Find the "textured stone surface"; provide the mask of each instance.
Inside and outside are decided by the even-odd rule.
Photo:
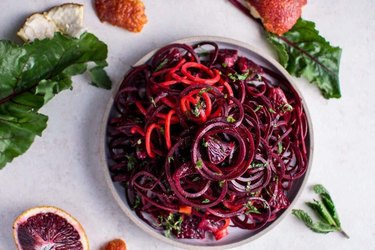
[[[315,147],[314,160],[308,184],[322,183],[329,189],[338,208],[343,226],[351,237],[348,241],[338,234],[321,235],[312,233],[289,214],[275,229],[255,241],[236,249],[375,249],[375,221],[372,216],[375,206],[375,172],[373,156],[375,149],[375,81],[375,52],[374,48],[375,30],[375,3],[371,0],[349,1],[318,1],[308,1],[302,16],[315,22],[322,35],[334,44],[343,48],[340,76],[343,97],[339,100],[325,100],[316,88],[302,79],[296,80],[310,110],[315,134]],[[111,93],[88,85],[85,77],[76,77],[73,91],[65,91],[50,102],[42,111],[49,116],[49,123],[41,138],[37,138],[30,150],[0,171],[0,249],[10,250],[15,248],[11,234],[11,226],[17,215],[29,207],[39,205],[54,205],[62,208],[76,217],[86,229],[92,249],[98,249],[106,242],[115,238],[125,238],[129,249],[175,249],[145,234],[126,217],[113,198],[105,182],[99,159],[98,135],[102,121],[103,114]],[[88,29],[109,45],[109,73],[115,83],[121,80],[125,70],[147,52],[166,43],[189,36],[211,35],[228,37],[249,43],[270,55],[275,55],[268,46],[257,24],[235,9],[225,0],[214,0],[144,1],[149,22],[138,35],[116,27],[100,23],[90,1],[76,0],[85,5],[85,23]],[[15,39],[16,32],[28,14],[46,9],[63,1],[57,0],[19,1],[1,0],[0,5],[0,39]],[[312,193],[307,187],[295,207],[306,208],[304,202],[312,197]]]

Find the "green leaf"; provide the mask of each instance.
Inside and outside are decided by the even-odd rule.
[[[201,169],[203,166],[203,162],[200,158],[196,163],[196,168]]]
[[[35,94],[43,95],[44,99],[44,104],[48,102],[51,99],[58,93],[63,90],[71,88],[72,84],[71,78],[68,76],[62,74],[50,79],[44,79],[39,82],[39,83],[36,87]]]
[[[228,123],[232,123],[236,122],[236,119],[231,115],[229,115],[226,120],[227,120]]]
[[[210,203],[210,200],[206,198],[201,202],[204,204]]]
[[[317,184],[313,186],[313,189],[315,193],[320,195],[321,194],[325,194],[329,195],[329,193],[324,186],[320,184]]]
[[[0,169],[5,166],[5,164],[24,152],[30,147],[36,135],[41,135],[43,130],[46,128],[48,118],[44,115],[32,111],[34,107],[18,103],[7,103],[0,105]],[[43,102],[43,98],[38,100],[35,102]]]
[[[25,152],[30,147],[36,135],[40,136],[46,127],[48,118],[37,112],[40,108],[58,93],[63,90],[71,88],[72,82],[70,76],[83,73],[86,69],[86,63],[91,62],[102,68],[107,56],[107,46],[96,38],[93,34],[87,33],[82,34],[80,38],[71,38],[56,32],[54,37],[50,39],[37,40],[34,42],[25,44],[21,46],[9,41],[0,41],[0,75],[1,79],[0,86],[0,169],[15,158]]]
[[[341,228],[341,223],[337,212],[335,206],[333,202],[327,194],[321,194],[321,198],[323,203],[332,217],[335,222],[335,223],[337,226],[337,227]]]
[[[110,89],[111,87],[111,81],[106,72],[103,68],[102,66],[97,66],[89,70],[89,75],[91,79],[92,83],[94,86],[106,89]]]
[[[167,58],[165,59],[155,68],[154,72],[156,72],[160,70],[167,64],[169,60]]]
[[[303,76],[312,83],[316,84],[325,98],[340,98],[341,96],[339,80],[339,68],[342,49],[338,47],[333,46],[320,35],[313,22],[305,20],[300,18],[291,30],[280,36],[271,33],[267,33],[267,39],[273,46],[278,54],[279,61],[287,70],[291,74],[298,77]]]
[[[320,221],[316,223],[313,222],[311,218],[307,213],[302,210],[298,209],[293,209],[292,212],[293,216],[294,215],[300,220],[309,228],[313,231],[319,233],[327,233],[331,232],[336,231],[336,228],[330,225]]]
[[[72,76],[82,74],[87,70],[87,66],[86,63],[81,63],[83,64],[75,64],[68,67],[63,71],[65,75]]]
[[[314,200],[314,202],[306,202],[307,205],[314,210],[321,219],[328,224],[333,226],[337,228],[337,226],[335,222],[327,209],[320,201]]]
[[[313,187],[315,193],[319,194],[321,198],[323,203],[328,211],[335,222],[335,223],[339,228],[341,227],[341,223],[339,217],[332,199],[329,193],[321,184],[318,184]]]

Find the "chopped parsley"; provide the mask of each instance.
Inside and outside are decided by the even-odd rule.
[[[271,108],[267,109],[270,111],[268,112],[275,114],[277,112]]]
[[[202,169],[203,165],[203,162],[200,158],[196,163],[196,168],[201,169]]]
[[[254,111],[255,112],[256,112],[263,108],[263,105],[257,105],[257,106]]]
[[[191,112],[195,117],[199,117],[200,115],[200,111],[201,113],[202,108],[206,108],[206,106],[204,102],[203,101],[199,101],[194,107],[195,108],[191,110]]]
[[[234,116],[230,115],[229,115],[226,120],[228,121],[226,122],[232,123],[236,122],[236,119],[232,117]]]
[[[137,163],[137,161],[135,157],[131,155],[125,155],[125,156],[127,159],[127,170],[129,171],[133,170]]]
[[[132,208],[135,209],[140,205],[141,201],[140,197],[138,196],[136,196],[133,204]]]
[[[160,221],[159,226],[164,226],[165,230],[164,234],[165,234],[166,237],[171,237],[171,235],[172,231],[176,231],[176,233],[180,233],[181,231],[181,226],[183,221],[183,217],[181,215],[177,214],[170,213],[167,218],[160,216],[158,217],[159,223]]]
[[[266,167],[267,165],[267,163],[257,162],[253,161],[249,166],[249,168],[259,168]]]
[[[199,117],[200,113],[200,109],[199,105],[200,107],[199,103],[193,107],[195,108],[191,110],[191,112],[195,117]]]
[[[238,81],[236,80],[242,81],[246,80],[248,78],[250,71],[248,70],[246,71],[244,72],[246,73],[240,74],[236,72],[235,74],[229,73],[228,76],[232,81]]]
[[[210,200],[206,198],[201,202],[205,204],[206,204],[210,202]]]
[[[163,68],[168,62],[168,59],[167,58],[165,59],[155,68],[154,72],[156,72]]]
[[[283,150],[283,147],[281,142],[279,142],[278,145],[278,154],[281,154]]]
[[[203,88],[198,92],[198,96],[202,96],[202,94],[208,92],[212,90],[213,89],[209,87],[207,88]]]
[[[253,213],[260,214],[259,210],[254,206],[252,205],[250,201],[245,204],[243,205],[246,207],[245,214],[247,214],[247,215],[251,213]]]

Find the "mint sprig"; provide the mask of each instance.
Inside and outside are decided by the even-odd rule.
[[[320,200],[313,200],[313,202],[305,202],[316,214],[319,218],[318,222],[314,222],[308,213],[300,209],[293,209],[292,214],[296,216],[300,220],[309,228],[313,231],[319,233],[327,233],[337,231],[343,234],[347,238],[349,238],[348,234],[342,229],[340,220],[333,201],[329,193],[321,184],[318,184],[313,187],[314,192],[320,196]]]

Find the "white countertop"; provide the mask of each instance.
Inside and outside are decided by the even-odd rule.
[[[347,240],[337,233],[322,235],[311,232],[290,214],[279,225],[262,237],[238,249],[375,249],[375,166],[373,157],[375,153],[375,53],[374,45],[375,35],[375,2],[371,0],[352,1],[348,0],[337,1],[311,0],[304,9],[303,17],[315,22],[322,35],[333,44],[343,48],[340,72],[342,96],[340,100],[325,100],[316,88],[303,79],[295,79],[305,99],[311,114],[315,136],[315,146],[314,159],[308,185],[323,183],[330,192],[337,206],[343,226],[351,238]],[[125,238],[129,249],[174,249],[168,245],[145,234],[125,216],[108,189],[99,161],[98,136],[105,108],[112,92],[89,86],[84,77],[74,77],[74,90],[61,93],[41,110],[49,117],[48,127],[25,154],[17,158],[0,172],[0,250],[16,249],[11,235],[13,220],[25,209],[39,205],[53,205],[62,208],[75,216],[83,225],[88,235],[92,249],[98,249],[107,241],[117,237]],[[234,8],[225,0],[166,0],[162,1],[144,0],[149,22],[139,35],[99,22],[92,7],[92,1],[76,0],[85,5],[85,23],[89,30],[109,45],[109,64],[108,71],[114,83],[119,82],[128,68],[147,52],[175,40],[191,36],[204,35],[224,36],[246,42],[275,57],[257,24]],[[59,0],[40,0],[34,1],[0,0],[0,39],[15,39],[16,32],[27,15],[64,2]],[[310,188],[305,188],[295,207],[306,208],[304,202],[313,196]]]

